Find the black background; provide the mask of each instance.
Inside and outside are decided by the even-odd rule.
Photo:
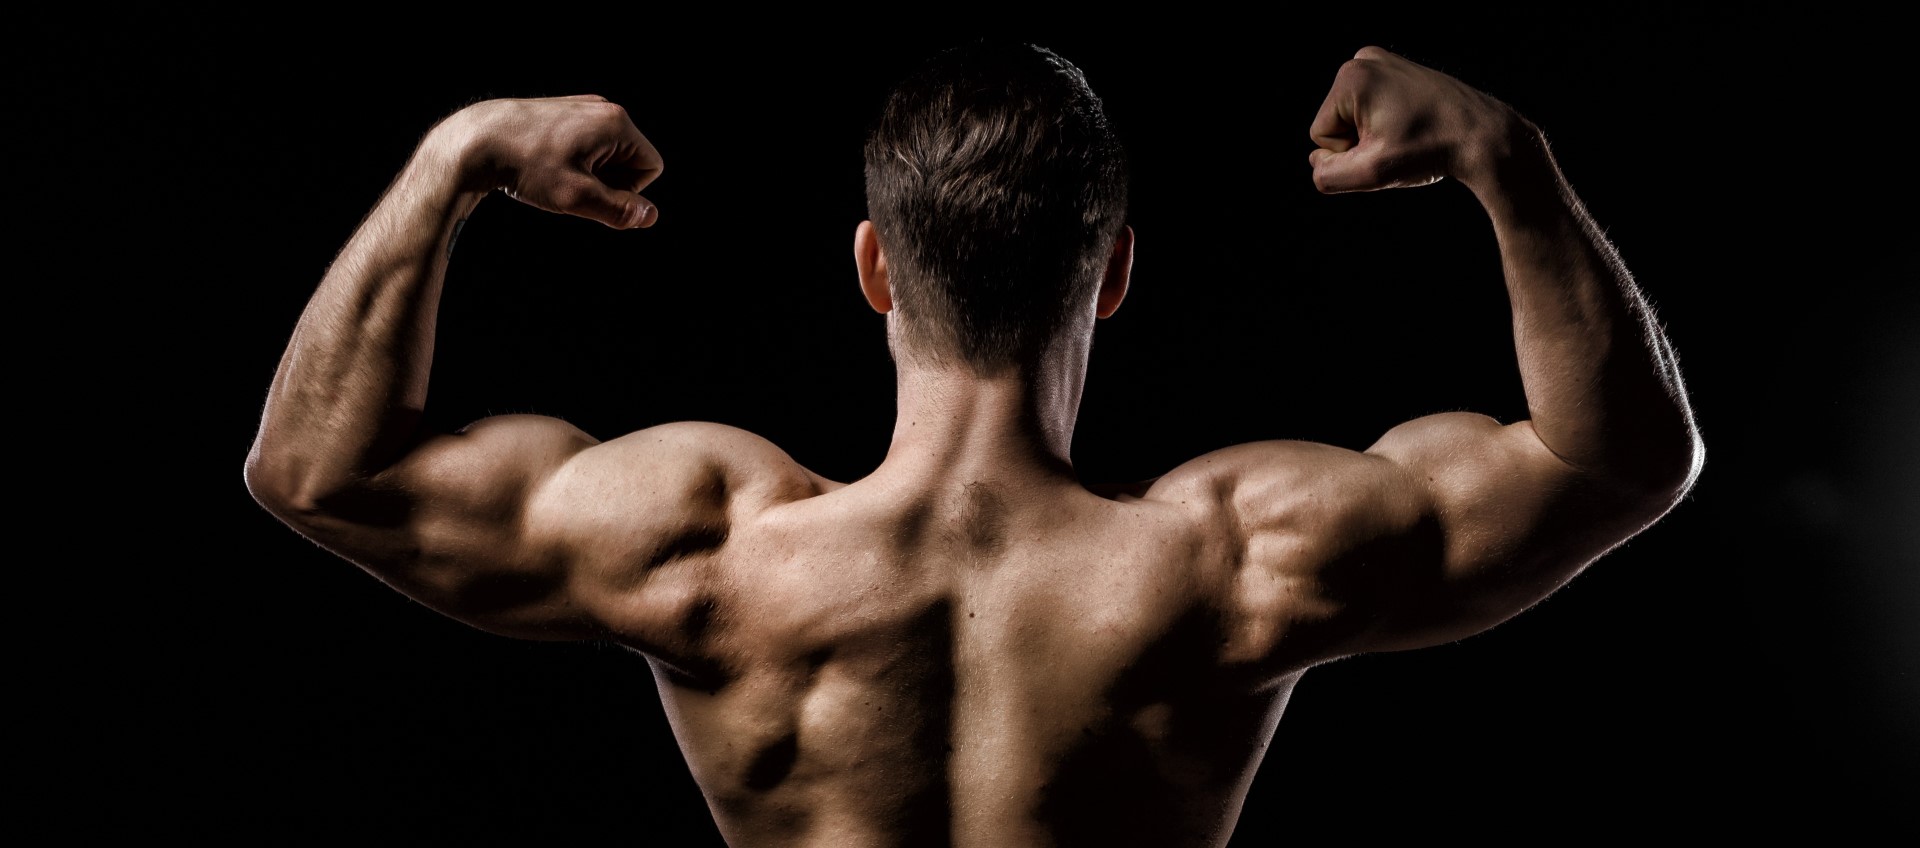
[[[1305,676],[1256,779],[1234,845],[1271,845],[1291,836],[1543,839],[1599,830],[1674,835],[1906,827],[1920,787],[1920,578],[1920,312],[1910,230],[1909,78],[1887,21],[1805,10],[1548,12],[1412,17],[1371,6],[1280,9],[1277,20],[1154,18],[1073,27],[972,16],[937,24],[712,14],[696,25],[657,20],[646,10],[521,9],[528,18],[437,31],[297,14],[253,28],[160,18],[34,32],[52,60],[23,78],[53,97],[38,124],[117,191],[81,198],[62,234],[132,218],[113,248],[88,239],[63,255],[118,282],[74,299],[118,301],[121,394],[91,418],[108,444],[143,437],[136,508],[81,541],[107,555],[69,591],[111,594],[121,605],[105,662],[52,660],[82,744],[48,780],[82,794],[116,776],[128,781],[95,821],[273,840],[323,833],[439,842],[614,839],[641,845],[718,845],[709,815],[674,746],[643,660],[610,646],[517,643],[442,619],[287,531],[248,498],[239,474],[280,349],[327,264],[428,126],[481,97],[600,93],[626,106],[669,164],[649,194],[663,214],[652,231],[622,233],[489,198],[462,236],[443,305],[429,416],[448,426],[500,411],[557,414],[604,438],[669,420],[717,420],[759,432],[823,475],[858,479],[883,456],[893,403],[881,321],[858,299],[849,248],[864,211],[858,145],[886,87],[931,51],[979,33],[1048,45],[1083,67],[1133,153],[1137,265],[1128,303],[1099,329],[1073,458],[1089,480],[1149,478],[1198,453],[1254,438],[1304,438],[1360,449],[1399,420],[1464,408],[1511,420],[1524,412],[1491,228],[1461,186],[1323,198],[1309,184],[1307,126],[1339,64],[1366,43],[1389,47],[1505,98],[1547,130],[1568,176],[1636,273],[1676,343],[1709,449],[1704,476],[1686,503],[1540,606],[1492,632],[1445,648],[1345,660]]]

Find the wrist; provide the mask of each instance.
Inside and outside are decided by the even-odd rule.
[[[496,169],[489,165],[483,136],[477,130],[466,109],[445,118],[430,130],[422,140],[406,168],[407,176],[445,187],[462,210],[469,211],[487,194],[500,186]]]
[[[1502,125],[1493,128],[1479,141],[1465,150],[1458,168],[1457,179],[1474,193],[1484,205],[1536,197],[1558,197],[1561,175],[1542,131],[1529,121],[1513,113]]]

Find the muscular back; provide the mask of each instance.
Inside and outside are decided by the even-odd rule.
[[[899,415],[886,463],[849,485],[818,478],[762,439],[721,425],[675,423],[601,443],[555,418],[501,415],[450,435],[421,430],[437,298],[458,224],[490,191],[620,228],[648,227],[658,213],[638,192],[661,173],[661,158],[620,107],[593,96],[475,103],[435,128],[327,273],[283,356],[245,472],[251,493],[295,529],[440,612],[494,632],[530,638],[615,640],[650,658],[682,748],[729,841],[743,845],[1219,845],[1226,840],[1289,692],[1308,667],[1357,652],[1416,648],[1465,637],[1522,611],[1669,510],[1692,485],[1703,456],[1671,349],[1623,265],[1559,174],[1541,134],[1495,99],[1386,51],[1366,47],[1344,66],[1312,127],[1314,184],[1329,193],[1424,185],[1451,177],[1473,190],[1494,224],[1516,326],[1516,349],[1531,418],[1509,425],[1462,412],[1423,417],[1394,428],[1364,452],[1296,442],[1261,442],[1214,451],[1134,489],[1097,493],[1078,482],[1067,461],[1093,319],[1112,314],[1126,291],[1133,236],[1116,236],[1097,290],[1080,293],[1071,325],[1025,369],[977,371],[900,358]],[[898,330],[885,248],[870,222],[854,238],[862,291]]]
[[[1366,499],[1368,457],[1321,446],[1275,443],[1205,457],[1133,494],[1096,495],[1069,479],[1048,477],[869,479],[848,486],[818,479],[754,436],[714,425],[673,425],[586,450],[543,490],[537,507],[592,581],[575,595],[609,637],[650,656],[679,741],[724,833],[741,845],[1223,845],[1298,672],[1352,644],[1365,619],[1344,613],[1356,602],[1368,611],[1408,557],[1387,549],[1419,537]],[[1296,464],[1296,494],[1251,532],[1233,497],[1248,494],[1240,473],[1254,460]],[[699,507],[663,529],[653,496],[608,497],[636,473],[659,472],[660,450],[694,457],[660,481]],[[1330,466],[1350,479],[1331,486]]]

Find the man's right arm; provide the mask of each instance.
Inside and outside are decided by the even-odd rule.
[[[1663,516],[1691,488],[1704,456],[1673,353],[1635,283],[1563,178],[1538,130],[1500,102],[1447,76],[1377,48],[1366,48],[1342,68],[1312,128],[1314,182],[1325,193],[1422,186],[1451,176],[1474,192],[1493,221],[1513,313],[1515,341],[1530,418],[1505,426],[1483,415],[1449,413],[1416,419],[1391,430],[1364,453],[1280,443],[1241,446],[1215,456],[1213,477],[1228,483],[1226,508],[1246,535],[1246,556],[1236,583],[1240,610],[1263,637],[1247,648],[1285,653],[1284,667],[1365,651],[1409,649],[1447,642],[1487,629],[1526,609],[1573,578],[1583,567]],[[1322,634],[1291,650],[1280,647],[1289,628]]]

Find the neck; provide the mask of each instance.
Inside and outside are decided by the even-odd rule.
[[[965,367],[929,366],[901,358],[897,373],[897,417],[888,454],[880,470],[898,470],[923,480],[962,476],[974,480],[1040,475],[1073,477],[1069,452],[1085,375],[1087,344],[1061,343],[1035,366],[987,376]]]

